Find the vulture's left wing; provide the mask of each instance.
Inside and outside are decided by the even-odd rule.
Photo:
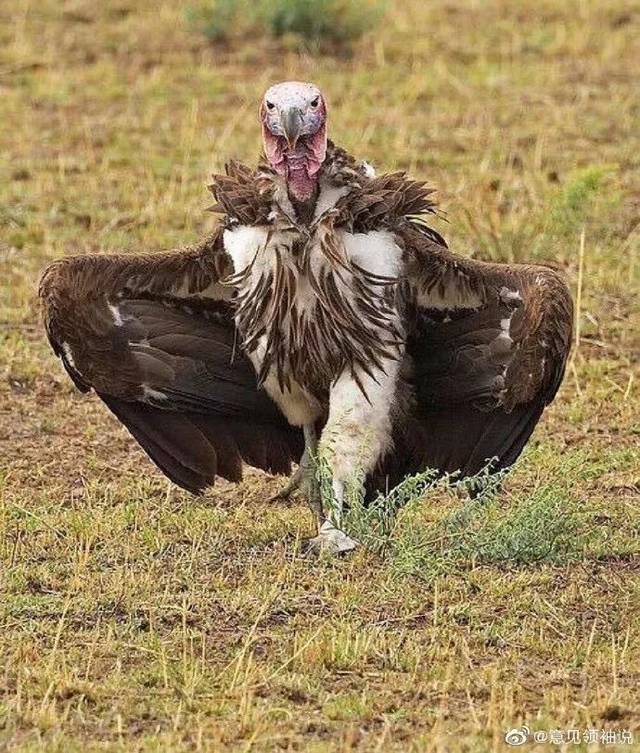
[[[276,473],[288,473],[292,459],[298,460],[303,448],[301,431],[291,428],[267,394],[258,388],[254,371],[237,342],[231,307],[231,288],[220,283],[232,270],[222,245],[220,232],[196,246],[168,253],[125,256],[77,256],[55,262],[45,271],[40,286],[46,329],[52,346],[79,390],[88,391],[92,387],[158,466],[172,481],[193,492],[213,483],[217,474],[234,481],[241,478],[242,462]]]
[[[510,466],[517,459],[546,406],[553,399],[562,380],[572,338],[573,307],[570,293],[561,276],[549,267],[485,263],[456,256],[426,233],[418,222],[411,221],[396,235],[406,254],[406,294],[410,325],[407,350],[413,362],[413,374],[407,376],[415,388],[417,404],[404,426],[399,427],[395,457],[387,459],[388,469],[395,478],[430,466],[446,472],[460,471],[464,477],[479,472],[490,460],[493,471]]]

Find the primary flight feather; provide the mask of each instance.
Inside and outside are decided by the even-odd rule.
[[[561,381],[570,347],[573,317],[571,296],[560,273],[542,266],[486,263],[454,255],[424,218],[435,211],[430,189],[400,172],[380,176],[327,139],[327,106],[321,91],[312,83],[284,82],[268,89],[260,106],[264,156],[255,170],[233,161],[210,185],[222,220],[214,233],[192,247],[159,254],[78,256],[55,261],[44,273],[39,289],[49,341],[79,389],[95,391],[171,481],[194,493],[213,483],[217,475],[239,482],[244,463],[275,473],[289,473],[292,461],[300,464],[284,494],[302,485],[318,516],[319,532],[313,545],[337,551],[350,550],[356,543],[340,530],[345,484],[362,477],[368,489],[390,489],[407,475],[429,468],[471,476],[489,464],[492,472],[508,467],[516,460]],[[331,499],[320,499],[313,462],[318,453],[327,460],[332,482]]]

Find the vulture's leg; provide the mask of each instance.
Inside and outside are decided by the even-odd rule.
[[[324,518],[323,508],[319,481],[317,471],[318,439],[315,425],[312,424],[304,426],[305,450],[301,463],[303,463],[305,468],[305,491],[310,508],[316,519],[318,527],[320,526]]]
[[[317,433],[313,424],[304,425],[305,449],[300,461],[299,466],[283,489],[271,497],[270,501],[280,500],[289,498],[293,493],[299,490],[305,495],[319,527],[324,519],[319,485],[316,473],[316,462],[318,447]]]
[[[344,503],[344,484],[334,477],[332,483],[333,494],[327,505],[329,512],[325,517],[322,503],[320,499],[318,522],[319,527],[317,535],[305,542],[305,552],[310,553],[319,553],[325,551],[332,554],[344,553],[355,549],[358,543],[340,529]]]
[[[350,371],[344,371],[331,390],[329,417],[322,434],[319,449],[319,457],[327,460],[331,474],[331,498],[323,501],[327,515],[320,527],[318,535],[309,542],[309,549],[340,553],[350,551],[359,544],[341,529],[346,488],[361,491],[366,475],[372,470],[381,456],[389,447],[391,439],[391,408],[395,395],[398,360],[388,360],[383,365],[383,369],[373,371],[372,375],[362,372],[358,374],[358,380],[354,379]]]

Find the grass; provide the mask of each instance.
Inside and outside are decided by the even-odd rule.
[[[343,53],[349,53],[350,46],[378,24],[384,10],[384,0],[254,0],[205,0],[198,5],[189,5],[186,9],[186,17],[193,26],[212,41],[229,43],[235,38],[269,34],[292,48],[311,49],[317,52],[324,48]]]
[[[504,751],[504,731],[525,723],[532,729],[631,729],[640,740],[639,420],[638,403],[640,192],[637,80],[640,19],[635,2],[415,0],[390,5],[382,25],[354,48],[351,58],[303,54],[263,36],[214,48],[185,22],[183,7],[170,2],[45,0],[0,8],[0,166],[0,749],[24,752],[163,751]],[[328,96],[333,138],[381,169],[406,169],[435,183],[448,220],[439,226],[454,248],[486,258],[545,260],[565,269],[579,305],[580,339],[558,399],[547,412],[527,451],[498,494],[474,503],[451,484],[408,489],[395,520],[354,518],[372,547],[340,562],[300,559],[298,542],[312,532],[312,518],[301,503],[271,505],[265,501],[283,482],[252,472],[241,486],[222,484],[201,499],[172,492],[117,423],[93,399],[76,394],[43,340],[34,294],[38,273],[49,260],[75,252],[170,247],[191,241],[208,229],[206,177],[230,156],[253,161],[258,151],[257,101],[268,84],[286,78],[315,79]],[[614,746],[581,744],[570,750],[612,750]]]

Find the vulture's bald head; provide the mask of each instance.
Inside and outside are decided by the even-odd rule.
[[[326,155],[326,106],[324,98],[318,87],[312,83],[292,82],[283,82],[270,87],[264,95],[260,109],[265,154],[273,168],[286,179],[289,192],[293,198],[299,201],[308,201],[317,192],[318,173]]]

